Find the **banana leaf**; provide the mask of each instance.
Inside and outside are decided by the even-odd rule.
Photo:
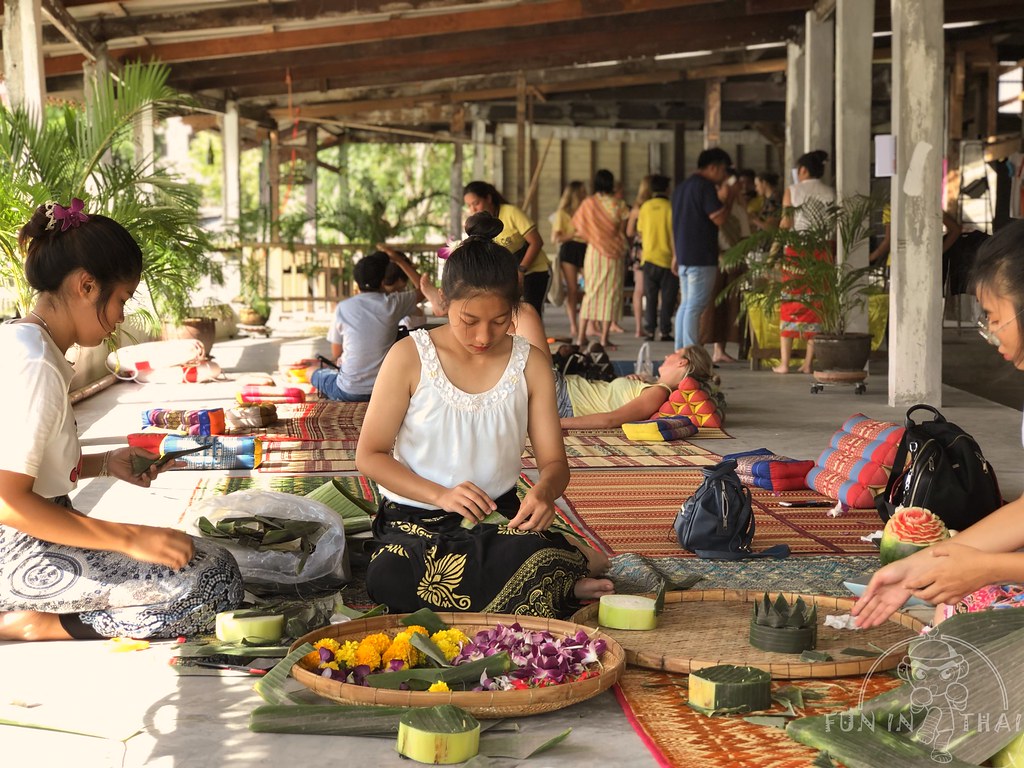
[[[332,479],[320,487],[306,494],[306,497],[323,503],[341,516],[346,534],[352,534],[370,530],[372,526],[371,516],[377,511],[371,503],[351,493],[340,483]]]
[[[332,735],[393,737],[398,733],[400,717],[409,710],[402,707],[391,707],[326,704],[307,705],[303,704],[267,704],[256,707],[250,715],[249,730],[256,732]]]
[[[254,684],[253,689],[269,704],[278,705],[299,704],[302,699],[286,690],[285,685],[293,666],[304,656],[314,651],[312,644],[304,643],[290,653],[263,677]]]
[[[793,739],[824,750],[851,768],[888,764],[933,766],[938,758],[952,766],[981,764],[1019,735],[1018,714],[1024,710],[1024,686],[1019,685],[1020,669],[1024,667],[1024,611],[1002,610],[955,615],[924,636],[911,641],[897,674],[908,683],[893,691],[878,696],[847,712],[796,720],[786,730]]]
[[[422,626],[432,635],[439,631],[445,630],[449,628],[448,626],[435,612],[428,608],[423,608],[401,619],[400,623],[405,626]]]
[[[431,638],[419,633],[413,633],[410,639],[410,643],[413,647],[422,652],[439,667],[450,667],[451,665],[447,660],[443,652],[432,640]]]
[[[383,672],[367,676],[366,681],[369,686],[390,689],[399,689],[403,683],[414,689],[421,685],[425,690],[430,684],[440,681],[450,684],[476,683],[485,673],[487,677],[503,674],[510,669],[511,663],[508,652],[501,652],[485,658],[451,667],[437,668],[421,668],[405,669],[394,672]]]
[[[493,758],[503,758],[526,759],[546,751],[556,746],[567,738],[573,729],[569,728],[560,732],[547,731],[507,734],[486,734],[481,736],[480,745],[480,754]]]

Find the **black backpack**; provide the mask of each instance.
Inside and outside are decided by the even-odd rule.
[[[995,473],[972,436],[944,418],[938,410],[926,404],[918,404],[907,410],[904,435],[898,447],[892,469],[884,491],[875,497],[875,505],[883,521],[887,521],[899,506],[916,506],[928,509],[942,519],[948,528],[963,530],[1003,505]],[[916,424],[911,415],[918,410],[931,411],[934,419]]]
[[[603,351],[593,353],[581,350],[579,345],[563,345],[551,355],[554,368],[565,376],[576,375],[589,380],[596,380],[610,382],[615,379],[614,367],[607,353]]]
[[[701,470],[704,478],[698,489],[682,506],[674,521],[674,529],[681,546],[703,559],[736,560],[751,557],[787,557],[790,551],[787,544],[778,545],[757,554],[751,550],[756,527],[750,490],[743,486],[736,473],[737,462],[731,459]]]

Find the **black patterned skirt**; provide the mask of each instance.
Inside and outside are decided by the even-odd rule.
[[[367,591],[372,600],[387,605],[392,612],[407,613],[426,607],[439,611],[506,613],[561,618],[570,616],[579,606],[574,595],[574,584],[589,573],[585,555],[559,533],[513,530],[504,525],[480,524],[471,529],[462,528],[462,515],[398,504],[385,499],[380,505],[373,527],[375,546],[366,578]],[[520,503],[514,489],[497,499],[498,511],[512,519]]]

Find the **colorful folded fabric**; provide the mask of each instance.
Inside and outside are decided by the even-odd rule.
[[[744,483],[775,492],[790,490],[800,490],[807,487],[806,476],[814,466],[814,462],[809,460],[798,460],[776,454],[766,448],[725,455],[723,460],[734,459],[737,463],[737,474]]]
[[[697,433],[698,428],[688,417],[680,415],[664,416],[643,421],[629,422],[621,425],[627,439],[637,441],[667,441],[683,439],[690,437]]]
[[[874,508],[873,498],[886,484],[904,428],[898,424],[870,419],[863,414],[856,414],[847,420],[833,436],[829,447],[819,456],[806,478],[809,487],[852,508]]]
[[[257,385],[244,385],[237,396],[239,403],[244,404],[273,403],[302,403],[306,401],[306,393],[298,387],[288,387]]]
[[[277,407],[271,403],[261,403],[257,404],[236,406],[225,411],[225,419],[226,427],[232,431],[243,431],[262,428],[274,423],[277,419]]]
[[[256,469],[262,461],[262,443],[259,438],[252,437],[210,436],[175,434],[156,431],[129,434],[127,438],[129,446],[138,447],[162,455],[199,446],[207,446],[204,450],[178,458],[177,460],[186,464],[186,469]]]
[[[225,413],[223,408],[186,410],[161,408],[154,408],[143,411],[142,420],[143,428],[152,426],[181,431],[191,435],[214,435],[225,434]]]

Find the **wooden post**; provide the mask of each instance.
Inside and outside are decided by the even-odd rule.
[[[270,144],[268,173],[269,199],[270,241],[275,243],[279,241],[280,235],[279,219],[280,215],[280,155],[279,134],[278,130],[271,130],[270,135]]]
[[[454,240],[459,240],[462,233],[463,175],[464,151],[462,141],[455,141],[453,145],[454,155],[450,178],[450,186],[449,237]],[[461,137],[465,131],[465,111],[461,106],[455,110],[450,123],[450,131],[453,137]]]
[[[527,99],[527,93],[525,75],[521,71],[517,74],[516,91],[517,148],[516,185],[516,200],[521,202],[525,199],[526,185],[526,155],[527,129],[526,125]]]
[[[721,116],[722,78],[711,78],[706,81],[704,117],[704,149],[719,146],[721,139]]]

